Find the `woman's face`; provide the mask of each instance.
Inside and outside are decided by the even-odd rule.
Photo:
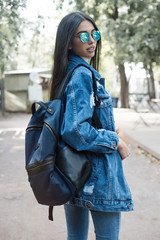
[[[94,57],[95,53],[95,48],[96,50],[97,43],[93,38],[91,35],[95,29],[93,25],[90,21],[86,20],[85,20],[81,22],[74,35],[72,39],[72,42],[69,48],[74,53],[79,56],[85,60],[89,60],[90,58]],[[80,39],[80,34],[84,32],[87,32],[89,35],[89,39],[87,43],[83,43]]]

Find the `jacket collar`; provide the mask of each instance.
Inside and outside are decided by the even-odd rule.
[[[82,58],[72,53],[70,53],[69,56],[69,63],[68,70],[75,65],[80,64],[80,63],[85,65],[87,67],[93,72],[94,76],[97,80],[100,80],[101,76],[95,69]]]

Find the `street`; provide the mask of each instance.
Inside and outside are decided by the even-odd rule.
[[[0,240],[66,240],[66,229],[63,206],[57,207],[54,208],[54,221],[52,222],[48,220],[48,208],[37,203],[28,182],[25,169],[24,150],[25,148],[24,143],[25,131],[26,125],[30,116],[25,114],[19,114],[16,116],[8,114],[5,120],[0,116],[0,214]],[[120,236],[120,240],[160,240],[160,161],[157,160],[150,155],[146,155],[141,149],[129,145],[131,151],[131,155],[123,161],[124,170],[127,181],[131,189],[132,194],[135,207],[135,211],[127,213],[122,212],[122,219]],[[91,221],[88,240],[94,240],[94,232],[92,220]]]

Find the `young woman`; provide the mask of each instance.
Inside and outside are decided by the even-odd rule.
[[[74,12],[64,17],[60,23],[58,28],[54,56],[54,64],[52,77],[51,94],[51,99],[53,99],[57,89],[69,69],[78,64],[84,64],[75,69],[67,86],[63,98],[63,113],[61,131],[61,137],[59,147],[67,144],[79,151],[85,150],[92,165],[92,172],[90,177],[87,181],[84,186],[71,201],[65,204],[65,212],[68,235],[67,240],[87,240],[89,221],[89,211],[93,220],[95,231],[96,240],[104,239],[115,240],[119,240],[119,235],[121,216],[121,211],[129,211],[133,210],[133,203],[130,190],[123,173],[122,160],[129,155],[129,150],[127,146],[119,137],[115,129],[112,105],[112,100],[110,94],[104,89],[104,80],[97,71],[99,66],[99,58],[101,46],[101,38],[100,33],[93,19],[87,15],[81,12]],[[96,111],[103,128],[98,129],[92,125],[92,118],[95,107]],[[95,93],[93,87],[93,81],[95,78],[97,87]]]

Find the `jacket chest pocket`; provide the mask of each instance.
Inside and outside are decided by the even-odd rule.
[[[113,114],[113,110],[112,101],[111,97],[108,92],[103,93],[99,93],[99,91],[97,91],[97,95],[96,93],[97,99],[96,110],[100,120],[104,129],[113,130],[114,130],[114,125]]]

